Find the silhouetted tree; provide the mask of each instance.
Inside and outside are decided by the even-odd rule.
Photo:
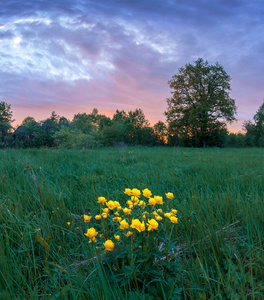
[[[2,101],[0,103],[0,135],[1,141],[2,146],[4,146],[5,138],[7,137],[8,133],[12,128],[11,124],[14,120],[13,121],[12,116],[13,112],[11,110],[11,105],[6,102]]]
[[[35,118],[30,116],[26,117],[22,122],[21,125],[25,125],[32,122],[35,122]]]
[[[167,136],[167,127],[165,123],[161,121],[158,121],[153,127],[154,131],[154,135],[158,144],[163,145],[167,142],[168,137]]]
[[[91,122],[91,119],[89,115],[85,113],[77,113],[79,114],[75,114],[73,120],[72,119],[72,124],[76,125],[78,129],[79,129],[84,133],[88,133],[92,130],[93,126]]]
[[[196,144],[206,147],[208,139],[217,132],[226,127],[226,123],[235,120],[236,109],[235,100],[230,98],[229,94],[230,86],[230,78],[225,71],[222,66],[217,63],[214,65],[209,65],[207,61],[200,58],[193,64],[188,64],[184,67],[180,68],[178,74],[173,76],[169,83],[172,90],[172,97],[167,99],[168,107],[165,113],[171,131],[181,137],[188,137]]]

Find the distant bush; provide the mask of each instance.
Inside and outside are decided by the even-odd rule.
[[[64,126],[62,126],[60,130],[54,133],[53,138],[55,139],[55,143],[56,147],[61,148],[75,149],[92,148],[97,148],[101,146],[102,144],[101,134],[100,133],[93,130],[88,133],[87,134],[78,129],[72,129],[68,127]]]

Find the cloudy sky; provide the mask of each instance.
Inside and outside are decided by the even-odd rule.
[[[5,101],[11,104],[15,119],[20,123],[28,114],[38,120],[49,117],[52,110],[70,119],[78,112],[91,112],[95,106],[101,112],[111,117],[117,108],[127,111],[142,108],[148,120],[153,123],[159,120],[165,121],[166,99],[170,94],[168,82],[180,67],[201,57],[212,64],[219,62],[231,77],[231,89],[230,96],[235,99],[238,109],[238,121],[228,128],[233,131],[241,130],[241,126],[244,120],[251,119],[264,99],[264,2],[259,0],[108,0],[0,0],[0,101]]]

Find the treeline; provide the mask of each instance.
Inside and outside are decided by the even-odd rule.
[[[141,109],[127,112],[117,110],[111,118],[99,113],[96,108],[90,113],[76,113],[71,121],[64,117],[58,115],[53,111],[50,117],[41,121],[37,121],[32,117],[25,118],[21,124],[16,129],[11,127],[12,119],[12,113],[10,105],[5,102],[0,102],[0,147],[23,148],[38,148],[42,147],[71,148],[79,149],[88,148],[95,148],[105,146],[141,145],[148,146],[165,145],[183,147],[195,147],[199,146],[194,138],[170,133],[170,123],[168,126],[162,121],[157,122],[154,126],[150,126],[149,122]],[[264,147],[264,103],[254,117],[254,122],[248,121],[244,123],[245,134],[237,133],[239,134],[229,133],[225,127],[208,137],[207,144],[210,147]]]
[[[37,122],[33,117],[26,117],[23,121],[16,129],[12,129],[10,122],[0,122],[3,126],[0,129],[1,140],[0,145],[3,147],[26,148],[54,147],[61,148],[75,148],[79,149],[86,148],[95,148],[105,146],[140,145],[154,146],[155,145],[163,145],[166,143],[167,129],[166,124],[160,121],[152,127],[141,109],[137,109],[133,111],[126,112],[117,110],[112,118],[99,114],[96,108],[90,113],[76,113],[71,121],[64,117],[61,117],[53,111],[50,117],[42,121]],[[11,121],[11,115],[8,120]],[[8,104],[5,105],[8,109]]]

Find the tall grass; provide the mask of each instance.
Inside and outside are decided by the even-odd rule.
[[[128,147],[130,148],[109,148],[93,150],[0,150],[0,299],[152,299],[151,296],[134,290],[129,281],[121,286],[114,276],[107,276],[96,259],[92,248],[84,235],[83,213],[95,212],[98,195],[125,203],[124,188],[149,188],[153,194],[163,195],[167,192],[173,192],[175,196],[174,200],[166,201],[165,206],[178,208],[179,224],[173,235],[175,245],[170,257],[178,263],[178,273],[171,287],[171,299],[260,299],[264,292],[264,196],[264,154],[262,149],[205,149]]]

